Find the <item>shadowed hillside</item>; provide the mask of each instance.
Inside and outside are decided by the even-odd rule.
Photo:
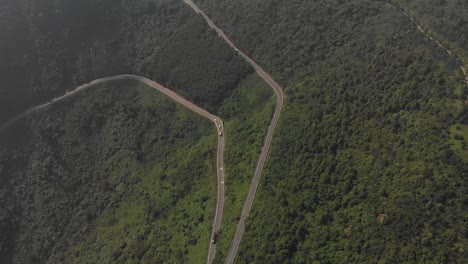
[[[182,1],[160,0],[117,1],[105,0],[101,1],[87,0],[80,1],[62,0],[57,1],[5,0],[0,3],[0,30],[2,34],[0,40],[0,122],[32,105],[43,102],[76,86],[101,77],[125,73],[131,73],[158,80],[165,85],[183,92],[186,96],[201,106],[211,111],[217,111],[223,99],[229,96],[234,88],[251,70],[240,58],[211,32],[200,17],[195,15]]]

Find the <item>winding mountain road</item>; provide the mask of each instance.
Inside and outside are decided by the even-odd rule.
[[[224,204],[224,195],[225,191],[224,184],[225,180],[224,171],[224,157],[225,137],[224,124],[220,118],[195,105],[174,92],[155,82],[146,78],[134,75],[126,74],[102,78],[80,86],[70,92],[47,103],[31,108],[0,126],[0,130],[5,128],[17,120],[31,113],[47,107],[53,103],[74,95],[79,92],[105,82],[117,80],[135,80],[140,81],[167,95],[170,98],[191,110],[209,119],[214,123],[216,127],[223,135],[218,137],[217,162],[217,176],[218,186],[216,211],[212,231],[212,238],[214,238],[221,228]],[[276,106],[261,152],[248,194],[236,232],[227,256],[226,263],[233,263],[245,229],[245,222],[251,210],[257,189],[268,155],[272,141],[274,132],[277,126],[283,105],[284,95],[281,86],[275,82],[271,76],[265,71],[254,61],[244,53],[238,49],[230,39],[190,0],[183,0],[196,12],[204,17],[210,27],[216,31],[218,35],[254,68],[259,77],[266,81],[276,94],[277,102]],[[216,243],[210,242],[207,263],[211,264],[214,259],[216,251]]]
[[[231,244],[225,263],[229,264],[233,263],[245,229],[245,222],[251,210],[261,175],[263,171],[272,141],[274,132],[276,128],[284,102],[284,95],[281,86],[275,82],[271,76],[254,61],[244,53],[238,49],[235,45],[225,34],[221,29],[217,27],[211,19],[195,4],[190,0],[182,0],[187,4],[196,12],[204,17],[209,26],[216,31],[218,35],[242,57],[253,67],[258,75],[269,84],[276,94],[277,102],[273,117],[270,124],[262,149],[261,153],[250,187],[248,195],[243,208],[242,215],[238,224],[236,232]],[[214,258],[216,247],[210,247],[207,263],[211,264]]]
[[[82,91],[90,88],[102,83],[118,80],[136,80],[144,83],[159,91],[175,101],[200,115],[205,117],[212,121],[215,124],[217,131],[222,136],[218,136],[217,153],[217,201],[216,210],[212,232],[212,237],[219,231],[222,219],[224,204],[224,195],[225,191],[224,184],[225,179],[224,172],[224,160],[225,134],[223,121],[218,117],[199,107],[170,90],[159,84],[149,79],[140,76],[124,74],[126,75],[120,75],[98,79],[78,87],[74,90],[60,97],[54,99],[47,103],[34,107],[15,117],[1,126],[0,125],[0,130],[2,130],[17,120],[31,113],[47,107],[55,102],[59,101],[74,95]],[[215,243],[211,243],[211,237],[210,239],[210,252],[212,251],[211,247],[216,247]]]

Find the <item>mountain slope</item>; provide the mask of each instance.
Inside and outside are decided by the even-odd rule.
[[[252,70],[209,29],[201,17],[197,16],[181,1],[162,0],[114,1],[105,0],[97,2],[89,0],[79,1],[62,0],[56,1],[9,0],[0,2],[0,8],[5,11],[0,13],[0,31],[4,33],[0,42],[0,123],[32,105],[47,101],[69,89],[98,78],[125,73],[131,73],[157,80],[166,86],[179,91],[205,109],[215,112],[219,107],[222,100],[231,94],[233,88]]]
[[[2,234],[10,224],[11,236],[2,236],[2,252],[3,262],[23,263],[32,262],[70,262],[75,263],[109,261],[122,263],[140,260],[179,261],[203,261],[207,247],[215,201],[215,130],[209,121],[172,102],[164,96],[136,82],[129,81],[107,83],[83,92],[79,95],[56,103],[43,112],[36,113],[10,128],[10,135],[2,135],[2,181],[7,175],[10,181],[2,187]],[[16,131],[29,131],[28,135],[18,138]]]
[[[211,18],[231,36],[235,43],[269,71],[285,86],[286,102],[279,129],[248,225],[237,259],[238,263],[369,263],[392,263],[437,262],[463,263],[466,258],[465,248],[468,242],[465,222],[467,221],[466,190],[467,164],[450,149],[449,127],[463,120],[464,112],[453,103],[460,98],[456,93],[464,84],[456,61],[429,39],[422,35],[408,19],[387,3],[378,1],[266,1],[223,1],[197,0]]]

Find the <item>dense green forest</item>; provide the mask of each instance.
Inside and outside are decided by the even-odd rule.
[[[0,263],[66,262],[70,263],[109,262],[124,263],[141,262],[202,263],[206,256],[215,204],[215,190],[213,141],[214,129],[196,125],[201,120],[162,99],[157,99],[158,94],[131,82],[109,84],[55,104],[47,110],[22,119],[1,136],[0,185],[3,197],[1,222]],[[227,136],[226,157],[228,206],[225,219],[228,236],[220,235],[220,242],[228,244],[240,211],[273,108],[272,92],[258,77],[249,74],[252,70],[206,26],[204,21],[185,6],[167,1],[141,1],[133,4],[121,0],[116,7],[95,16],[110,22],[88,37],[89,29],[83,29],[75,41],[83,41],[60,66],[62,70],[66,63],[77,63],[70,72],[60,73],[43,69],[44,65],[16,65],[15,73],[33,70],[58,78],[43,78],[38,90],[26,83],[12,83],[29,80],[12,78],[10,86],[2,86],[2,92],[10,94],[0,100],[16,103],[0,111],[6,118],[30,104],[36,103],[76,85],[98,77],[129,72],[147,76],[175,90],[201,106],[224,116]],[[53,52],[57,48],[70,49],[70,43],[60,43],[50,35],[41,48],[44,54]],[[10,56],[22,46],[11,46],[11,50],[2,49],[1,56]],[[44,20],[71,19],[70,14],[56,19],[53,14],[42,14]],[[118,21],[120,28],[110,32],[108,25]],[[103,10],[111,3],[103,1],[95,11]],[[90,4],[74,10],[85,14]],[[87,27],[72,19],[69,26]],[[58,24],[58,32],[64,31],[68,24]],[[58,63],[61,59],[55,58],[41,63]],[[13,61],[1,61],[7,69]],[[61,79],[72,76],[70,83]],[[40,2],[37,8],[51,3]],[[1,76],[7,78],[8,74],[2,71]],[[105,30],[105,39],[99,39]],[[71,3],[56,2],[65,6]]]
[[[467,258],[468,237],[466,225],[468,218],[466,177],[468,172],[467,162],[450,147],[454,140],[462,143],[468,115],[467,106],[461,106],[458,91],[466,91],[456,60],[419,32],[407,18],[386,2],[365,0],[351,1],[298,1],[239,1],[197,0],[204,10],[236,43],[269,71],[285,86],[286,98],[285,107],[270,156],[236,261],[240,263],[464,263]]]
[[[407,12],[416,18],[421,25],[445,45],[446,45],[456,52],[456,55],[462,59],[465,65],[468,65],[468,1],[450,0],[391,0],[390,2],[405,10]]]
[[[202,262],[207,252],[216,195],[215,166],[216,134],[211,122],[180,106],[156,91],[133,81],[120,81],[106,84],[83,92],[79,95],[55,103],[47,109],[33,114],[17,122],[1,135],[2,145],[0,157],[2,179],[0,263],[105,263],[166,262]]]
[[[0,173],[2,197],[0,223],[1,232],[0,249],[2,263],[34,263],[41,262],[94,263],[100,261],[118,263],[150,262],[203,263],[206,256],[214,211],[215,185],[214,129],[208,121],[176,105],[157,92],[130,80],[102,85],[68,99],[53,104],[50,108],[23,118],[1,134]],[[272,91],[257,77],[253,75],[240,83],[221,110],[225,118],[227,142],[226,149],[227,193],[225,225],[231,227],[220,234],[220,243],[229,244],[244,199],[273,108]]]
[[[464,105],[468,93],[456,56],[467,64],[467,3],[456,0],[394,0],[390,1],[298,0],[283,1],[273,0],[196,0],[200,5],[239,47],[266,69],[285,87],[286,101],[269,159],[236,261],[240,263],[464,263],[468,257],[468,186],[468,105]],[[0,134],[0,263],[204,263],[207,253],[216,198],[215,130],[210,122],[174,103],[159,93],[134,81],[119,81],[101,85],[21,119]],[[200,106],[222,117],[226,127],[226,204],[215,262],[223,263],[237,224],[274,106],[271,90],[183,1],[167,0],[56,0],[2,0],[0,9],[0,124],[30,106],[46,101],[78,85],[100,77],[125,73],[143,75],[175,90]],[[423,34],[397,8],[403,8],[418,20],[425,29],[455,53],[452,57]]]
[[[0,33],[0,83],[0,122],[34,104],[46,101],[78,85],[100,77],[125,73],[133,73],[157,80],[166,85],[183,92],[186,96],[207,109],[216,111],[223,98],[228,97],[239,81],[252,70],[210,30],[201,17],[197,15],[181,1],[163,0],[122,0],[118,1],[108,0],[97,1],[93,0],[74,1],[70,0],[5,0],[0,2]]]
[[[261,79],[254,74],[242,82],[239,87],[235,90],[232,96],[226,100],[220,111],[221,116],[225,118],[226,138],[225,164],[226,170],[226,196],[222,227],[217,244],[218,244],[216,259],[223,260],[227,252],[228,247],[235,232],[248,191],[251,180],[254,173],[264,139],[274,110],[275,102],[271,88]]]

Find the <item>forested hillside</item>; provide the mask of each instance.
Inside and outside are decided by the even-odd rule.
[[[215,204],[214,130],[207,121],[161,98],[159,94],[132,82],[112,83],[82,93],[18,121],[0,135],[0,186],[1,190],[0,245],[0,263],[92,263],[101,262],[124,263],[141,262],[200,263],[205,261]],[[200,106],[225,117],[227,140],[226,161],[229,205],[226,221],[233,226],[246,192],[272,111],[271,91],[257,77],[250,74],[251,69],[207,27],[204,21],[181,2],[175,1],[108,1],[8,1],[2,2],[1,25],[7,29],[4,42],[0,42],[1,72],[0,120],[4,120],[28,106],[47,100],[94,78],[122,73],[133,73],[149,77],[180,93]],[[219,238],[227,244],[229,239]]]
[[[236,263],[465,263],[468,241],[466,225],[468,218],[466,177],[468,172],[467,162],[449,146],[453,140],[463,141],[461,133],[467,124],[467,106],[461,107],[459,94],[465,87],[456,61],[429,39],[422,35],[409,20],[388,3],[368,0],[350,1],[232,1],[198,0],[201,7],[236,43],[269,71],[284,85],[287,98],[280,125],[239,252]]]
[[[0,134],[0,193],[2,198],[0,221],[0,263],[42,263],[46,261],[73,263],[107,262],[118,263],[150,262],[203,263],[206,255],[215,203],[215,184],[214,129],[208,121],[171,102],[162,95],[134,81],[114,81],[77,94],[65,101],[56,102],[49,108],[25,117]],[[227,137],[226,164],[228,191],[226,205],[225,226],[230,227],[220,234],[220,242],[228,244],[243,202],[272,111],[272,92],[257,76],[249,76],[234,91],[221,110],[225,120]]]
[[[226,179],[226,195],[224,213],[223,217],[222,228],[218,237],[216,258],[222,260],[227,253],[227,249],[235,232],[241,213],[257,163],[263,142],[274,111],[275,101],[271,88],[261,79],[257,75],[253,75],[242,81],[231,97],[226,100],[220,112],[225,121],[226,151],[225,155]]]
[[[19,121],[1,134],[0,170],[1,174],[0,263],[105,263],[164,262],[200,262],[204,260],[210,234],[216,194],[215,167],[216,134],[211,122],[174,103],[163,95],[134,81],[121,81],[105,84],[54,104],[47,109],[33,114]]]
[[[49,0],[6,0],[0,2],[0,52],[0,122],[34,104],[45,101],[78,85],[100,77],[125,73],[133,73],[156,79],[170,87],[178,89],[202,106],[213,111],[217,110],[222,99],[229,96],[231,91],[250,70],[222,41],[215,40],[216,35],[209,31],[203,20],[181,1],[163,0],[114,1],[108,0],[99,1],[89,0],[78,1],[66,0],[53,1]]]
[[[468,1],[448,0],[391,0],[390,2],[403,9],[417,19],[420,24],[440,41],[458,53],[456,55],[463,59],[465,65],[468,65]]]
[[[468,258],[468,185],[468,106],[464,102],[468,93],[456,56],[467,62],[466,16],[468,8],[464,1],[374,0],[289,0],[196,0],[202,8],[238,46],[267,70],[285,87],[286,101],[269,159],[239,251],[236,263],[465,263]],[[205,263],[215,205],[215,130],[210,122],[170,101],[159,93],[133,81],[106,83],[21,119],[0,134],[0,263]],[[78,85],[99,77],[125,73],[142,75],[161,83],[223,118],[226,126],[226,205],[216,258],[217,263],[223,263],[236,226],[274,105],[271,90],[252,73],[252,69],[207,26],[204,20],[179,0],[79,0],[2,0],[0,8],[0,124],[30,106],[48,100]],[[418,31],[415,26],[397,7],[405,8],[429,32],[456,53],[452,56]]]

